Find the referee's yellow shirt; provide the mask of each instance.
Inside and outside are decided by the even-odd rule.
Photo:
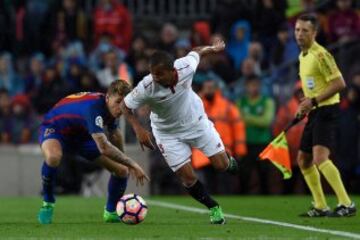
[[[319,96],[325,89],[331,81],[342,76],[341,72],[340,72],[332,55],[323,47],[316,42],[314,42],[308,51],[309,52],[305,55],[301,52],[299,56],[299,71],[303,90],[305,97],[311,98]],[[330,105],[334,104],[339,102],[341,100],[338,93],[326,100],[319,103],[319,106]]]

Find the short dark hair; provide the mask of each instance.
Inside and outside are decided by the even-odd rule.
[[[305,21],[309,21],[313,26],[316,31],[318,30],[319,26],[319,22],[316,16],[317,15],[311,14],[303,14],[299,16],[298,19],[299,20]]]
[[[121,96],[126,96],[131,90],[131,86],[124,80],[116,80],[112,82],[108,88],[107,93],[109,95],[113,95],[117,94]]]
[[[149,61],[150,66],[154,66],[161,65],[165,68],[169,70],[173,69],[173,59],[167,52],[163,51],[156,51],[150,56]]]

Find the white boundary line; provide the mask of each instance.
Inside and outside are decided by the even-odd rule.
[[[228,218],[237,219],[250,222],[255,222],[259,223],[275,225],[285,227],[303,230],[308,231],[324,233],[342,237],[346,237],[354,239],[360,239],[360,234],[348,232],[333,230],[317,228],[309,226],[300,225],[283,222],[276,221],[257,218],[251,217],[246,217],[237,215],[229,214],[224,214],[224,216]],[[204,214],[208,214],[208,210],[192,207],[175,204],[160,201],[150,200],[146,200],[150,205],[167,208],[180,210]]]

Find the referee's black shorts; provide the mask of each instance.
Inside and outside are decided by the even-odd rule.
[[[336,133],[338,123],[339,113],[339,104],[335,104],[333,105],[323,106],[318,108],[311,111],[308,117],[308,121],[305,126],[301,140],[300,150],[306,153],[312,153],[312,147],[316,145],[326,146],[329,150],[335,147]]]

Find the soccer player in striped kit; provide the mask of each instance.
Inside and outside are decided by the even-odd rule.
[[[138,183],[143,184],[145,178],[149,180],[142,168],[133,160],[123,153],[122,135],[116,125],[115,120],[121,115],[120,104],[124,97],[131,89],[129,85],[123,80],[115,80],[109,87],[106,94],[91,92],[83,92],[71,95],[66,97],[61,100],[45,115],[39,131],[39,140],[42,152],[45,159],[41,169],[43,192],[43,203],[38,215],[38,221],[42,224],[48,224],[52,222],[53,213],[55,205],[55,200],[54,191],[57,168],[61,161],[64,152],[68,152],[78,154],[90,161],[93,161],[111,172],[111,174],[108,185],[108,197],[103,216],[105,222],[120,222],[116,212],[116,204],[123,194],[126,188],[129,173],[135,176]]]

